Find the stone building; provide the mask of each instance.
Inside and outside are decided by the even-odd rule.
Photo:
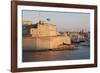
[[[50,24],[47,23],[49,22],[44,21],[40,21],[40,22],[34,25],[38,26],[35,28],[34,27],[30,29],[30,32],[33,38],[34,37],[47,36],[56,36],[57,34],[57,32],[56,25],[48,23]]]
[[[51,49],[58,48],[61,46],[59,45],[66,44],[71,44],[71,41],[69,35],[68,37],[66,33],[61,34],[58,32],[57,31],[56,25],[50,23],[46,21],[40,21],[36,24],[31,25],[30,30],[29,28],[30,34],[32,36],[28,37],[23,37],[23,48],[26,49],[33,49],[34,47],[34,50],[41,49]]]
[[[28,19],[29,20],[25,20],[23,21],[23,25],[32,25],[32,20]]]

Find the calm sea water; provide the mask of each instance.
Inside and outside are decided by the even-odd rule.
[[[25,62],[29,62],[42,61],[50,61],[63,60],[75,60],[79,59],[77,60],[82,59],[89,59],[90,57],[90,47],[89,46],[85,46],[79,45],[77,46],[79,47],[74,50],[69,50],[55,51],[47,51],[37,52],[27,51],[23,51],[22,56],[23,56],[22,61]]]

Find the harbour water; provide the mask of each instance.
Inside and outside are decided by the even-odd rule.
[[[23,56],[22,61],[25,62],[32,62],[45,61],[51,61],[64,60],[76,60],[85,59],[89,59],[90,57],[90,47],[85,45],[86,46],[82,45],[79,45],[78,43],[78,47],[75,49],[68,50],[70,49],[66,50],[64,50],[52,51],[53,50],[47,51],[35,51],[37,52],[31,51],[23,51],[22,56]]]

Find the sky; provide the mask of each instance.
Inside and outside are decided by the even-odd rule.
[[[74,12],[62,12],[48,11],[42,11],[28,10],[23,10],[22,12],[22,16],[23,20],[26,19],[24,20],[31,19],[33,24],[37,23],[39,20],[43,20],[43,21],[47,20],[48,17],[50,19],[49,23],[53,23],[57,26],[57,30],[60,32],[64,32],[67,31],[65,32],[69,31],[74,32],[74,31],[78,32],[83,29],[85,29],[83,30],[87,32],[90,31],[90,14],[88,13],[80,13],[76,12],[78,13]]]

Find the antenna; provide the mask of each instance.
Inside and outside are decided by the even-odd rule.
[[[39,22],[40,20],[40,11],[38,11],[39,15],[38,13]]]

